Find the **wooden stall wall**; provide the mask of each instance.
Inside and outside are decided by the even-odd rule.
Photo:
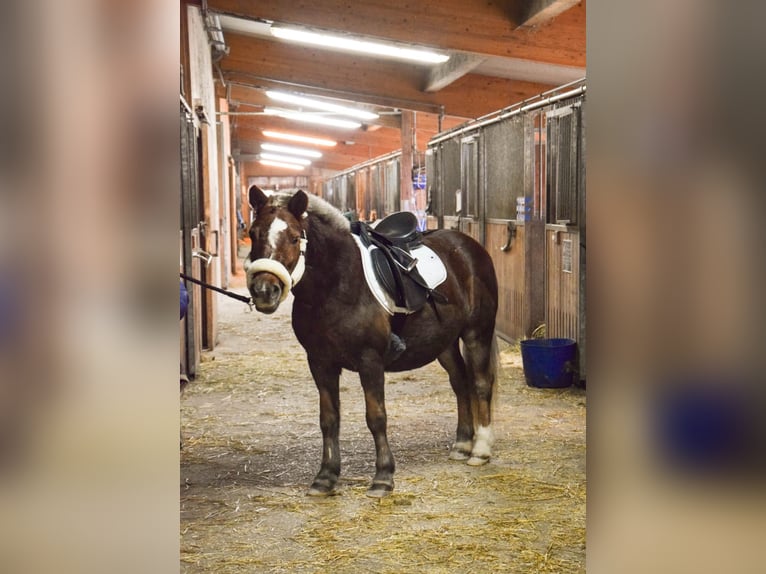
[[[526,109],[500,110],[495,118],[472,125],[467,124],[437,136],[429,143],[426,164],[431,204],[428,221],[429,228],[441,227],[460,230],[481,242],[490,254],[495,265],[499,287],[498,334],[510,341],[530,337],[538,326],[545,325],[547,337],[572,337],[584,348],[584,258],[585,218],[584,139],[579,111],[584,102],[584,82],[578,96],[550,99],[541,97],[537,104]]]
[[[187,6],[187,24],[189,64],[190,98],[189,104],[199,118],[201,155],[200,159],[201,171],[200,189],[202,194],[203,218],[199,225],[200,241],[200,251],[210,254],[217,258],[221,250],[221,226],[228,226],[228,213],[220,203],[219,182],[219,144],[216,126],[216,102],[211,55],[207,29],[199,7],[195,6]],[[203,293],[202,332],[202,343],[205,348],[212,349],[216,345],[217,335],[217,295],[212,291],[206,289]],[[216,259],[202,268],[202,279],[208,283],[218,286],[223,285],[222,272],[226,273],[226,266],[221,264],[220,259]]]
[[[532,139],[532,126],[523,116],[516,116],[482,128],[480,155],[480,195],[483,206],[484,228],[484,245],[492,257],[498,278],[499,304],[497,319],[497,333],[507,340],[517,340],[530,335],[536,323],[543,321],[542,295],[529,291],[530,280],[535,274],[542,273],[542,261],[537,265],[531,265],[530,254],[538,238],[538,234],[527,234],[532,222],[519,219],[517,211],[518,199],[529,197],[532,183],[528,141]]]
[[[498,334],[507,340],[516,340],[524,337],[526,300],[525,289],[525,231],[524,226],[516,227],[515,236],[506,250],[502,250],[508,243],[508,230],[506,222],[491,221],[486,224],[486,247],[494,262],[498,281],[498,309],[496,327]]]
[[[575,231],[564,231],[548,229],[546,235],[546,323],[547,335],[551,337],[570,338],[574,340],[580,340],[579,318],[580,304],[579,298],[580,292],[579,233]]]
[[[202,219],[202,207],[200,185],[200,159],[198,122],[193,112],[183,98],[180,107],[180,159],[181,181],[180,216],[180,271],[197,279],[201,279],[200,259],[192,255],[200,248],[199,224]],[[187,375],[194,377],[199,367],[202,342],[202,321],[203,309],[201,288],[189,282],[185,283],[189,296],[189,302],[186,319],[182,320],[182,344],[181,365]]]

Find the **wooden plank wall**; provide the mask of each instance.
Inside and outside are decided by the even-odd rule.
[[[498,223],[488,222],[486,226],[486,243],[485,247],[493,260],[498,281],[498,309],[496,327],[498,334],[506,340],[515,340],[524,337],[525,293],[525,230],[523,225],[516,228],[516,235],[509,251],[501,251],[500,247],[504,246],[507,241],[507,228],[505,223]]]
[[[468,219],[461,219],[460,221],[461,231],[466,234],[469,235],[477,241],[481,243],[481,238],[480,234],[481,228],[480,222],[478,220]]]
[[[579,262],[579,233],[574,231],[565,232],[547,229],[546,237],[546,336],[553,338],[570,338],[576,340],[580,340],[579,323],[579,307],[580,303],[579,280],[580,267]],[[564,241],[571,241],[571,272],[564,271],[562,267]]]

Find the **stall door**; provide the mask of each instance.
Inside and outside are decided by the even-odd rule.
[[[546,273],[546,323],[548,336],[570,338],[578,342],[580,349],[581,372],[584,368],[585,328],[585,305],[584,280],[585,274],[584,193],[583,135],[581,128],[581,110],[579,102],[547,112],[547,140]]]
[[[181,195],[180,208],[181,243],[180,264],[183,273],[201,280],[201,271],[200,260],[192,255],[199,249],[201,212],[199,183],[200,179],[200,156],[199,131],[195,124],[195,120],[190,110],[182,104],[180,116]],[[181,355],[181,362],[187,374],[191,377],[195,376],[199,366],[202,341],[202,318],[204,314],[204,299],[199,286],[186,281],[186,286],[190,299],[186,318],[182,327],[183,349]]]

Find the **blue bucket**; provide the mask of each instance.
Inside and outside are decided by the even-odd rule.
[[[551,338],[549,339],[536,339],[522,340],[520,344],[524,371],[526,381],[529,386],[541,388],[558,388],[567,387],[578,381],[579,377],[578,355],[576,340],[561,338]]]

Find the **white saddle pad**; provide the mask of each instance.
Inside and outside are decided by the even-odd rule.
[[[376,299],[390,315],[397,313],[411,313],[407,309],[398,307],[383,286],[379,283],[375,274],[370,252],[357,235],[351,234],[360,250],[366,283]],[[433,289],[445,281],[447,276],[446,268],[441,260],[433,250],[423,244],[411,251],[411,255],[417,260],[416,268],[428,286]],[[377,246],[371,246],[370,250],[376,250]]]

